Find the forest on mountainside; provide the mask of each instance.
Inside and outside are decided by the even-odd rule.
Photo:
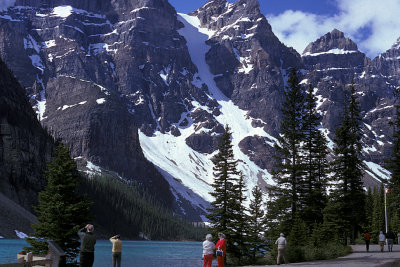
[[[111,177],[95,175],[84,175],[81,179],[80,191],[86,195],[88,199],[93,200],[93,205],[90,212],[95,215],[94,221],[103,229],[110,233],[120,233],[124,239],[174,240],[201,240],[205,232],[204,228],[195,227],[189,222],[172,214],[174,213],[157,200],[147,191],[135,183],[116,179]]]

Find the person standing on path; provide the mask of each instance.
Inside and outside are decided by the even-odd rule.
[[[279,238],[276,240],[275,244],[279,245],[278,246],[278,252],[277,261],[277,265],[280,265],[280,257],[282,256],[284,260],[285,264],[287,264],[287,261],[285,255],[285,250],[287,243],[287,242],[286,238],[285,238],[283,233],[281,233]]]
[[[203,267],[210,267],[212,266],[213,254],[214,254],[213,252],[215,245],[212,241],[212,237],[211,233],[206,235],[206,239],[203,243],[203,258],[204,264],[203,262]]]
[[[385,240],[386,238],[384,234],[383,235],[383,231],[380,231],[379,238],[379,243],[381,251],[382,253],[384,249]]]
[[[121,267],[121,259],[122,245],[122,241],[120,240],[120,236],[119,234],[114,236],[109,239],[112,244],[113,244],[112,251],[112,266],[115,267]]]
[[[217,255],[217,259],[218,267],[224,267],[224,263],[226,255],[226,242],[225,235],[222,233],[218,233],[218,237],[219,239],[215,246],[217,253],[219,252],[217,251],[222,251],[222,256],[218,256],[218,254]]]
[[[368,230],[364,233],[364,238],[366,245],[366,251],[369,252],[369,247],[370,243],[371,235]]]
[[[92,267],[94,260],[94,253],[96,241],[96,237],[94,234],[94,226],[90,224],[87,224],[86,226],[78,231],[78,235],[79,235],[81,241],[80,252],[80,267]]]
[[[389,229],[386,235],[388,246],[388,251],[391,252],[392,252],[393,248],[393,245],[395,237],[394,233]]]

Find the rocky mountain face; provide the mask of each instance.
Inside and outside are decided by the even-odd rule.
[[[396,72],[394,68],[381,59],[387,52],[373,60],[371,60],[358,50],[357,45],[352,41],[345,37],[343,33],[335,29],[314,42],[308,45],[301,56],[307,72],[302,83],[314,85],[318,101],[318,109],[323,118],[322,123],[326,136],[332,140],[334,136],[334,130],[340,124],[343,113],[343,105],[344,97],[351,83],[354,82],[361,107],[361,113],[363,121],[363,141],[364,145],[363,154],[369,169],[366,173],[365,180],[367,184],[375,184],[378,179],[386,177],[387,173],[374,164],[383,166],[391,151],[391,142],[392,130],[388,123],[394,114],[393,104],[394,100],[393,93],[397,83],[393,78],[389,81],[390,77],[399,75],[390,75],[388,71]]]
[[[309,45],[301,55],[278,40],[265,17],[261,14],[257,0],[239,0],[233,4],[223,0],[210,0],[204,6],[188,15],[177,13],[167,0],[83,0],[17,0],[14,6],[5,11],[0,11],[0,54],[26,90],[41,122],[52,135],[70,144],[72,153],[84,171],[113,173],[121,178],[139,182],[175,208],[176,213],[184,215],[194,220],[201,220],[211,199],[208,193],[212,182],[212,159],[217,147],[218,138],[227,124],[232,128],[234,151],[249,188],[257,184],[263,186],[272,182],[270,172],[273,165],[274,143],[279,132],[281,117],[280,111],[288,68],[296,67],[304,85],[313,84],[317,95],[319,112],[323,115],[322,128],[331,141],[343,114],[343,97],[350,83],[354,80],[361,104],[364,127],[364,157],[368,167],[366,183],[372,186],[388,174],[381,166],[390,152],[391,130],[387,123],[394,114],[393,90],[399,86],[399,41],[387,52],[372,60],[359,51],[356,44],[335,29]]]
[[[51,160],[53,144],[54,143],[52,138],[41,126],[26,96],[26,92],[18,83],[4,63],[0,59],[0,176],[0,197],[1,201],[0,210],[1,214],[0,227],[0,236],[8,237],[15,236],[14,229],[27,232],[30,231],[30,223],[35,221],[35,217],[29,212],[33,212],[32,206],[37,204],[37,194],[43,187],[45,183],[43,176],[47,161]]]
[[[174,10],[166,1],[109,2],[105,1],[75,1],[72,6],[66,6],[71,1],[17,1],[16,5],[0,16],[2,24],[0,28],[1,43],[0,54],[9,65],[23,86],[25,86],[42,123],[55,137],[60,138],[70,145],[73,156],[88,163],[89,169],[94,165],[115,172],[123,179],[134,180],[153,190],[169,206],[173,205],[168,184],[151,163],[145,159],[140,147],[137,129],[143,124],[151,130],[164,123],[153,120],[153,116],[163,114],[164,104],[160,104],[157,98],[168,99],[168,93],[154,89],[166,85],[159,73],[162,69],[159,64],[169,59],[156,56],[162,51],[177,50],[183,41],[170,38],[169,43],[160,37],[178,27]],[[161,22],[157,28],[147,23],[156,19]],[[149,39],[154,39],[155,43],[150,44]],[[164,118],[175,115],[167,113]],[[151,62],[156,58],[151,66],[146,63]],[[156,74],[156,79],[148,78]]]

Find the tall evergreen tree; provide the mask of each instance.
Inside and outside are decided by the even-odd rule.
[[[270,189],[271,198],[267,205],[268,209],[267,215],[269,228],[274,224],[279,223],[281,229],[280,230],[287,233],[291,228],[291,223],[294,219],[300,205],[299,205],[302,182],[304,172],[303,163],[303,159],[301,155],[301,145],[304,140],[304,136],[303,117],[305,109],[305,96],[294,68],[291,68],[289,75],[288,84],[284,93],[284,101],[281,108],[282,114],[281,133],[278,138],[278,142],[275,147],[277,152],[276,164],[273,176],[276,185]]]
[[[252,198],[249,206],[249,210],[248,233],[249,252],[251,253],[252,263],[255,263],[256,259],[256,256],[262,254],[263,251],[265,251],[265,246],[262,244],[264,243],[260,235],[265,228],[264,221],[264,211],[262,207],[263,204],[262,193],[261,189],[257,186],[255,186],[252,191]]]
[[[377,237],[378,237],[380,231],[385,231],[385,225],[384,204],[384,188],[383,183],[380,188],[375,188],[373,194],[373,202],[372,223],[372,228],[371,230],[373,241],[376,242],[378,241]]]
[[[327,159],[328,152],[326,139],[319,129],[321,118],[316,109],[316,103],[313,86],[309,84],[309,86],[305,100],[304,125],[304,135],[305,135],[303,148],[304,164],[304,177],[301,198],[301,204],[302,208],[300,216],[308,226],[310,229],[316,223],[318,224],[323,222],[323,209],[325,208],[327,200],[326,195],[327,174],[329,165]]]
[[[74,262],[79,251],[79,242],[77,238],[77,231],[89,221],[89,210],[91,203],[77,192],[78,182],[80,178],[75,161],[70,157],[69,150],[60,143],[56,149],[56,157],[48,164],[48,168],[45,174],[48,183],[44,190],[39,193],[39,203],[35,210],[37,213],[39,223],[32,225],[34,230],[33,236],[55,241],[66,253],[67,257],[67,262]],[[43,242],[32,239],[28,241],[33,247],[33,251],[43,249]]]
[[[244,181],[244,177],[241,171],[238,179],[237,184],[234,184],[234,191],[235,195],[232,202],[232,216],[228,223],[228,232],[231,232],[231,240],[228,239],[228,243],[233,243],[232,250],[231,252],[233,257],[237,258],[238,264],[242,264],[244,259],[248,254],[248,235],[247,237],[248,229],[248,220],[247,209],[244,204],[246,200],[246,194],[247,190]]]
[[[238,202],[237,197],[237,185],[239,177],[239,173],[237,169],[237,160],[235,160],[231,140],[231,134],[229,126],[226,126],[224,132],[221,136],[219,145],[218,146],[218,152],[213,161],[214,165],[213,169],[214,181],[212,185],[213,190],[210,194],[216,199],[211,203],[212,207],[209,210],[207,217],[212,225],[214,233],[222,232],[226,235],[227,241],[227,247],[228,251],[234,251],[233,242],[232,238],[234,234],[232,230],[232,224],[229,223],[232,218],[237,218],[237,206]]]
[[[362,136],[360,110],[359,104],[357,101],[354,83],[350,87],[350,95],[345,97],[345,106],[343,122],[340,127],[335,131],[335,140],[336,146],[334,149],[335,158],[333,164],[334,177],[337,182],[337,188],[334,195],[335,201],[339,203],[339,210],[337,214],[341,215],[346,223],[343,226],[345,244],[346,243],[349,236],[351,243],[354,243],[357,234],[361,229],[361,225],[364,221],[365,217],[365,195],[362,180],[364,165],[361,159],[361,155],[362,145],[361,140]]]
[[[367,193],[365,203],[365,219],[364,230],[372,231],[373,212],[373,207],[374,199],[372,193],[371,187],[369,187]]]

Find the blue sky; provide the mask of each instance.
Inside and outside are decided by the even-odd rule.
[[[336,28],[344,32],[346,36],[356,42],[360,50],[372,58],[385,51],[391,47],[400,36],[400,0],[259,0],[262,13],[266,16],[272,27],[274,32],[282,42],[289,46],[294,47],[300,54],[309,43],[314,41],[324,34]],[[207,0],[168,0],[178,12],[185,13],[191,12],[205,4]],[[236,2],[233,0],[229,0],[229,2]]]
[[[333,0],[259,0],[261,10],[263,14],[273,14],[277,15],[289,9],[300,10],[321,14],[332,14],[336,11],[335,4]],[[205,4],[208,0],[169,0],[170,3],[175,7],[178,12],[183,13],[188,13],[197,9]],[[232,3],[236,1],[233,0],[227,0]]]

